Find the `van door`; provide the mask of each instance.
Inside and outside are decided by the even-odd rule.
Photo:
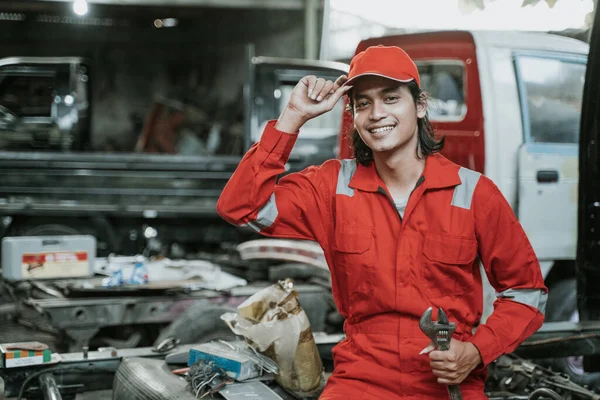
[[[515,53],[515,61],[523,121],[524,143],[520,148],[518,160],[518,191],[517,214],[539,259],[545,260],[574,259],[576,254],[577,234],[578,174],[578,146],[583,87],[587,58],[578,54],[536,53]]]

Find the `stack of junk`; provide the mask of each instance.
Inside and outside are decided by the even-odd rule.
[[[296,398],[316,398],[323,389],[325,381],[322,363],[308,319],[298,300],[298,294],[290,280],[284,280],[270,286],[256,293],[238,306],[237,313],[225,313],[221,317],[234,333],[244,339],[232,341],[217,340],[192,346],[189,352],[188,367],[172,371],[186,377],[189,389],[195,398],[210,398],[217,393],[227,399],[238,399],[240,395],[245,396],[251,395],[261,399],[269,400],[283,399],[263,382],[275,381],[289,394]]]

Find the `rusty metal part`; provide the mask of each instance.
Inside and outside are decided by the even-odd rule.
[[[441,307],[438,310],[438,317],[437,321],[432,321],[432,309],[430,306],[423,314],[419,323],[420,329],[424,332],[426,336],[430,338],[436,347],[437,350],[444,351],[449,350],[452,336],[456,328],[455,323],[449,321],[447,316]],[[448,385],[447,388],[451,400],[462,400],[463,398],[459,385]]]

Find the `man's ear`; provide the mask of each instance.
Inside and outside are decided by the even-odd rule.
[[[421,118],[425,117],[427,110],[427,101],[425,93],[421,93],[419,99],[417,103],[417,118]]]

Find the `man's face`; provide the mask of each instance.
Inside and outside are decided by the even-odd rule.
[[[417,119],[425,116],[426,106],[423,101],[417,106],[407,86],[386,78],[375,76],[366,76],[358,79],[354,85],[353,91],[354,115],[354,124],[360,136],[366,145],[371,148],[374,154],[391,152],[409,146],[416,145],[417,135]]]

